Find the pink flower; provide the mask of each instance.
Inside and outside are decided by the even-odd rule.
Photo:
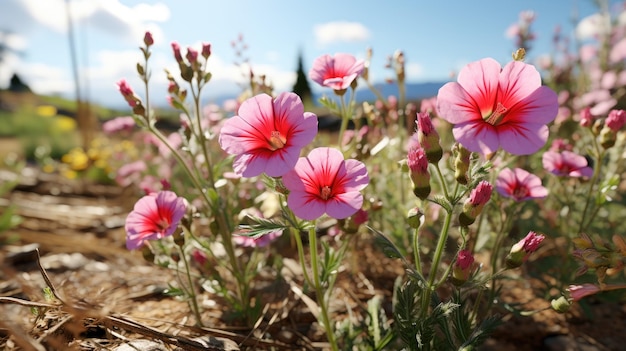
[[[142,172],[147,171],[147,165],[143,160],[139,160],[134,162],[122,165],[117,171],[115,179],[119,185],[124,187],[128,186],[133,183],[133,181],[139,178]]]
[[[607,118],[606,119],[605,123],[608,128],[615,132],[619,131],[624,125],[626,122],[626,111],[622,110],[617,110],[615,109],[610,111]]]
[[[547,151],[542,155],[542,163],[544,168],[548,171],[558,176],[583,177],[591,177],[593,174],[593,169],[589,167],[586,159],[582,156],[566,150],[561,152]]]
[[[287,202],[289,207],[295,215],[306,220],[314,220],[326,213],[331,217],[338,219],[346,218],[356,213],[361,207],[363,203],[363,196],[360,191],[367,186],[369,179],[366,167],[362,162],[352,159],[344,160],[342,153],[337,149],[322,147],[312,150],[307,157],[300,157],[294,169],[286,173],[283,177],[283,184],[290,191]]]
[[[506,264],[508,268],[515,268],[521,266],[523,262],[527,260],[531,253],[535,252],[538,248],[541,243],[545,238],[545,236],[534,232],[530,231],[527,236],[512,246],[510,252],[506,258]]]
[[[548,194],[547,188],[543,187],[540,178],[523,169],[519,168],[512,169],[506,168],[501,171],[498,176],[496,182],[496,189],[499,194],[505,197],[513,198],[516,201],[523,201],[533,199],[545,198]]]
[[[257,95],[243,102],[239,109],[238,114],[226,120],[220,132],[219,142],[223,150],[230,154],[236,155],[233,166],[235,172],[245,177],[252,177],[257,176],[264,172],[271,177],[281,176],[293,168],[298,160],[301,149],[312,141],[317,133],[317,117],[314,113],[305,112],[301,99],[295,93],[282,93],[272,100],[271,96],[264,94]]]
[[[128,131],[132,130],[135,125],[134,117],[126,116],[124,117],[117,117],[107,121],[103,123],[102,128],[104,133],[109,135],[114,134],[119,132]]]
[[[531,65],[519,61],[510,62],[502,69],[499,63],[489,57],[465,66],[459,73],[457,81],[445,84],[439,91],[437,101],[439,115],[454,125],[453,132],[455,139],[469,150],[486,154],[494,153],[499,147],[512,154],[522,155],[534,153],[544,145],[548,137],[549,132],[546,124],[554,120],[558,111],[557,94],[546,86],[541,86],[541,77],[537,70]]]
[[[573,301],[578,301],[587,296],[593,295],[601,291],[600,287],[593,284],[586,283],[581,285],[570,285],[567,290],[568,290]]]
[[[333,57],[327,54],[319,57],[314,61],[313,66],[309,73],[309,78],[322,86],[331,88],[334,90],[346,90],[364,69],[364,61],[360,60],[357,61],[355,57],[349,54],[341,53],[337,53]]]
[[[127,233],[126,240],[126,247],[131,250],[139,248],[143,245],[145,240],[159,239],[173,234],[186,211],[186,202],[182,197],[178,197],[173,191],[163,191],[147,195],[138,200],[134,207],[133,211],[127,216],[125,227]]]
[[[233,235],[233,241],[238,245],[245,247],[264,247],[268,245],[277,238],[281,236],[283,232],[283,229],[273,231],[261,236],[253,237],[245,235],[245,231],[241,231]]]

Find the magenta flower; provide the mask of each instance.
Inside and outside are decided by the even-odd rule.
[[[230,154],[236,155],[233,165],[235,173],[247,177],[257,176],[264,172],[271,177],[277,177],[281,176],[293,168],[298,160],[301,149],[312,141],[317,133],[317,118],[315,114],[304,111],[303,105],[299,96],[293,93],[282,93],[272,100],[271,96],[264,94],[257,95],[243,102],[238,111],[238,115],[234,116],[226,121],[220,131],[219,142],[223,150]]]
[[[125,227],[126,231],[126,247],[130,250],[139,248],[144,245],[144,241],[158,239],[172,235],[178,226],[186,211],[187,206],[185,200],[171,191],[162,191],[147,195],[138,200],[134,207],[133,211],[127,216]]]
[[[518,202],[533,199],[545,198],[548,194],[548,189],[542,186],[541,179],[535,175],[531,174],[526,170],[519,168],[512,169],[506,168],[500,172],[496,180],[496,191],[501,195],[505,197],[511,198]]]
[[[319,57],[314,61],[313,66],[309,73],[309,78],[324,87],[328,87],[334,90],[346,90],[364,69],[364,61],[358,60],[352,55],[343,53],[338,53],[333,56],[327,54]]]
[[[325,213],[332,217],[338,219],[346,218],[354,214],[361,208],[363,201],[363,196],[360,191],[367,186],[369,179],[366,167],[362,162],[352,159],[344,160],[342,153],[337,149],[322,147],[312,150],[307,157],[300,157],[294,169],[286,173],[283,177],[283,184],[290,191],[287,202],[289,207],[295,215],[306,220],[315,220]]]
[[[522,155],[534,153],[546,143],[549,132],[546,124],[554,120],[558,112],[558,101],[556,93],[546,86],[541,86],[541,77],[537,70],[531,65],[519,61],[510,62],[503,68],[494,59],[486,58],[463,67],[459,73],[457,81],[445,84],[439,91],[437,98],[438,115],[454,125],[453,133],[456,140],[469,150],[486,154],[494,153],[500,147],[511,154]]]
[[[593,174],[593,169],[587,165],[588,163],[584,156],[579,155],[566,150],[561,152],[547,151],[542,155],[542,163],[544,168],[548,171],[558,176],[583,177],[591,177]]]

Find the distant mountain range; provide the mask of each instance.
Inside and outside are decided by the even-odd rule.
[[[410,83],[406,84],[406,100],[419,100],[436,96],[439,90],[446,82],[427,82],[423,83]],[[392,95],[398,97],[398,86],[394,83],[378,83],[373,86],[378,89],[382,96],[386,98]],[[377,97],[371,90],[366,87],[357,90],[357,101],[374,101]]]

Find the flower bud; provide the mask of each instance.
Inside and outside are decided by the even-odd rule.
[[[432,122],[429,112],[418,113],[416,122],[418,129],[417,131],[418,135],[418,140],[423,149],[425,150],[428,161],[434,164],[438,162],[442,157],[443,151],[440,145],[440,139],[438,134],[432,123]]]
[[[424,149],[420,148],[414,148],[409,150],[407,157],[407,164],[409,168],[409,174],[413,184],[413,191],[416,196],[422,200],[426,199],[430,193],[431,189],[430,184],[430,175],[428,171],[428,161]]]
[[[600,132],[599,139],[601,146],[605,149],[611,148],[611,147],[615,145],[616,140],[617,136],[615,131],[606,125],[605,125]]]
[[[580,111],[580,118],[579,122],[582,127],[591,127],[593,123],[595,117],[591,114],[590,107],[586,107]]]
[[[154,42],[153,37],[151,32],[147,31],[144,36],[144,38],[143,40],[145,45],[148,47],[154,44]]]
[[[457,286],[459,286],[466,282],[473,270],[474,258],[469,250],[463,249],[465,250],[460,250],[457,256],[456,261],[453,266],[452,275],[452,283]]]
[[[420,227],[423,221],[424,214],[422,212],[419,208],[415,207],[415,208],[410,209],[407,214],[407,221],[410,227],[416,229]]]
[[[206,59],[208,59],[210,57],[211,53],[211,44],[209,43],[204,43],[202,44],[202,48],[201,55]]]
[[[467,173],[469,169],[471,152],[456,142],[453,147],[453,151],[455,154],[454,166],[455,172],[455,178],[460,184],[467,185],[468,181]]]
[[[526,53],[525,49],[523,48],[519,48],[512,54],[513,60],[518,61],[524,61]]]
[[[562,296],[557,299],[553,299],[551,302],[551,306],[555,311],[559,313],[563,313],[568,312],[572,304],[566,297]]]
[[[606,118],[605,125],[609,128],[615,132],[618,132],[626,123],[626,111],[622,110],[611,110],[609,113],[608,117]]]
[[[464,204],[463,209],[459,216],[459,221],[462,226],[468,226],[472,224],[480,213],[485,205],[490,199],[492,193],[493,187],[491,184],[486,181],[480,181],[476,187],[470,193],[469,197]]]
[[[537,250],[541,242],[545,239],[545,235],[538,234],[532,231],[530,231],[525,238],[521,240],[517,243],[513,245],[510,251],[505,260],[506,265],[508,269],[516,268],[522,265],[524,261],[526,261],[530,255],[532,253]]]
[[[601,288],[593,284],[586,283],[581,285],[570,285],[567,290],[570,294],[573,301],[578,301],[587,296],[593,295],[601,291]]]
[[[172,42],[171,45],[174,55],[175,59],[179,65],[183,63],[183,58],[181,53],[180,46],[177,42]]]

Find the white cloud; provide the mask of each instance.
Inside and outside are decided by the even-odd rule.
[[[576,30],[576,34],[577,38],[582,40],[587,39],[592,39],[597,37],[600,35],[608,34],[610,30],[610,15],[604,15],[600,13],[597,13],[584,18],[577,24]]]
[[[122,39],[136,40],[147,29],[157,29],[156,23],[167,21],[171,15],[169,9],[164,3],[148,4],[142,3],[132,7],[123,4],[118,0],[74,0],[69,3],[73,21],[77,25],[93,28]],[[4,0],[0,7],[0,20],[5,30],[26,34],[42,29],[54,31],[60,33],[66,33],[68,29],[67,12],[67,5],[65,0]]]
[[[29,85],[32,90],[38,93],[52,94],[61,94],[65,95],[73,93],[74,89],[74,83],[69,77],[71,76],[68,71],[56,66],[53,66],[40,63],[33,63],[29,64],[21,64],[16,73]]]
[[[406,78],[410,80],[422,78],[422,77],[424,73],[424,69],[422,65],[418,63],[413,62],[411,63],[407,63],[405,66],[405,74]]]
[[[321,45],[326,45],[334,43],[349,42],[361,42],[367,40],[370,35],[369,30],[363,24],[356,22],[339,21],[316,25],[314,28],[314,33],[317,43]]]

